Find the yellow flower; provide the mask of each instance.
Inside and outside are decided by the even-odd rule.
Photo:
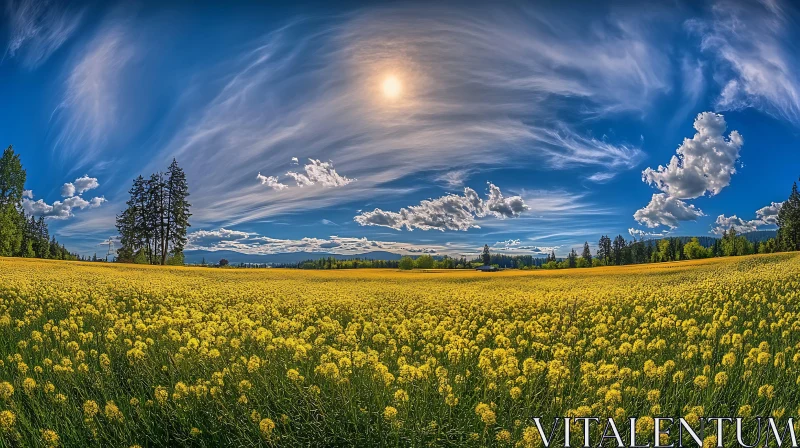
[[[37,384],[35,380],[32,378],[28,377],[23,380],[23,390],[28,394],[32,394],[36,388]]]
[[[0,412],[0,429],[4,432],[9,432],[14,427],[16,420],[16,416],[11,410],[5,410]]]
[[[720,387],[724,387],[728,382],[728,376],[726,372],[720,372],[715,375],[714,382],[715,385]]]
[[[14,392],[14,388],[9,382],[5,381],[1,383],[0,384],[0,398],[7,400],[11,398],[13,396]]]
[[[259,429],[263,437],[267,439],[271,438],[276,425],[275,425],[274,421],[268,418],[265,418],[260,421],[259,425]]]
[[[406,402],[409,400],[409,396],[407,392],[403,389],[399,389],[394,393],[394,397],[395,401],[402,403]]]
[[[116,422],[121,422],[125,419],[122,413],[113,401],[109,401],[105,406],[104,412],[106,417],[109,421]]]
[[[774,398],[775,393],[774,390],[774,386],[773,386],[769,384],[766,384],[758,388],[758,396],[766,398],[770,400]]]
[[[694,380],[694,384],[697,388],[702,389],[706,388],[708,385],[708,378],[704,375],[698,375]]]
[[[509,390],[510,397],[515,400],[519,399],[522,394],[522,390],[519,387],[515,386]]]
[[[41,436],[44,443],[46,447],[50,448],[54,448],[59,446],[60,439],[58,435],[55,431],[49,429],[41,430]]]
[[[99,411],[99,405],[95,401],[91,400],[86,400],[83,406],[83,411],[86,418],[90,419],[96,416]]]
[[[384,410],[383,415],[384,419],[388,421],[392,421],[396,418],[398,413],[397,409],[391,406],[387,406]]]
[[[511,436],[512,438],[510,431],[504,429],[498,432],[495,438],[497,442],[503,444],[511,442]]]
[[[160,405],[164,405],[167,402],[169,395],[167,391],[164,387],[160,386],[159,386],[155,388],[154,396],[156,400]]]
[[[291,381],[296,382],[302,382],[304,378],[302,377],[296,369],[289,369],[286,374],[287,378]]]

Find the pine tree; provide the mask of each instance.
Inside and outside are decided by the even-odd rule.
[[[573,247],[568,255],[568,264],[569,268],[575,268],[577,263],[577,253]]]
[[[486,266],[490,265],[491,258],[488,244],[485,244],[482,254],[482,261],[484,266]]]
[[[613,246],[611,250],[612,257],[613,261],[616,265],[621,265],[623,262],[623,251],[626,246],[626,242],[624,238],[619,234],[613,241]]]
[[[588,244],[588,242],[585,242],[582,254],[582,258],[586,261],[589,267],[593,266],[592,265],[592,257],[590,248]]]
[[[800,194],[798,191],[797,182],[794,182],[790,196],[783,204],[778,214],[777,220],[778,228],[778,243],[781,250],[788,251],[793,251],[800,250]]]
[[[165,263],[168,252],[177,258],[182,258],[182,253],[187,241],[187,230],[189,226],[190,208],[191,205],[187,199],[189,195],[187,182],[185,174],[178,164],[174,158],[168,169],[167,192],[168,190],[167,210],[166,214],[167,216],[164,239],[162,247],[162,264]]]
[[[19,210],[21,205],[26,177],[26,173],[22,166],[19,155],[14,152],[12,146],[9,146],[0,158],[0,256],[14,256],[20,254],[25,217]]]

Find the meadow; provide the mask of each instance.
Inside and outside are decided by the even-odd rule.
[[[798,416],[800,401],[800,255],[780,254],[644,265],[555,271],[450,272],[248,270],[142,266],[0,258],[0,446],[505,446],[532,447],[540,444],[532,416],[640,416],[636,430],[651,431],[654,416],[682,416],[691,421],[706,415]]]

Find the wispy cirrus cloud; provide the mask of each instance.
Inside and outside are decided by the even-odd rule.
[[[224,174],[227,184],[203,183],[193,194],[199,220],[211,222],[227,216],[228,223],[259,219],[265,210],[308,210],[310,197],[319,205],[328,206],[374,196],[374,188],[422,171],[437,173],[489,168],[511,163],[565,169],[578,166],[602,166],[607,180],[614,172],[632,168],[642,159],[639,146],[599,139],[569,125],[559,114],[579,111],[587,117],[646,109],[650,98],[669,89],[668,62],[656,49],[649,28],[619,16],[585,19],[587,26],[560,26],[557,12],[499,8],[491,18],[474,9],[414,8],[398,6],[389,8],[369,8],[340,17],[297,21],[265,36],[255,47],[225,62],[227,73],[222,79],[196,79],[197,86],[222,84],[167,142],[161,158],[176,156],[185,162],[188,176],[200,178]],[[259,171],[268,180],[299,148],[303,148],[304,156],[316,160],[335,160],[337,169],[358,180],[333,192],[317,188],[287,189],[256,197],[257,191],[248,186]],[[391,74],[402,82],[402,93],[396,98],[388,98],[381,92],[382,81]],[[285,184],[277,179],[265,185]],[[237,151],[218,151],[223,146]]]
[[[129,131],[121,126],[127,113],[132,105],[124,100],[135,94],[124,89],[128,87],[125,80],[129,74],[127,69],[135,54],[135,47],[125,25],[117,22],[109,22],[94,37],[73,64],[63,84],[63,98],[53,114],[54,121],[58,129],[54,147],[61,160],[68,160],[79,167],[87,164],[108,148],[109,143],[116,137]],[[126,128],[135,127],[135,123],[126,123]]]
[[[71,37],[78,27],[84,14],[80,11],[72,11],[66,3],[56,1],[38,0],[8,0],[6,6],[5,11],[10,23],[10,37],[3,59],[12,58],[19,59],[23,65],[30,69],[34,69],[43,63]]]
[[[796,45],[790,44],[798,39],[795,19],[786,8],[792,6],[779,1],[742,2],[724,0],[715,2],[711,10],[711,16],[708,20],[694,19],[687,21],[687,27],[700,36],[702,50],[718,62],[715,78],[719,81],[721,90],[716,102],[717,109],[723,111],[753,107],[800,126],[800,53]]]

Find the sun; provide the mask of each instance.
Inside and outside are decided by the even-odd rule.
[[[382,84],[382,91],[385,97],[391,99],[396,99],[401,95],[402,91],[402,85],[400,81],[397,77],[393,75],[388,75],[384,80]]]

